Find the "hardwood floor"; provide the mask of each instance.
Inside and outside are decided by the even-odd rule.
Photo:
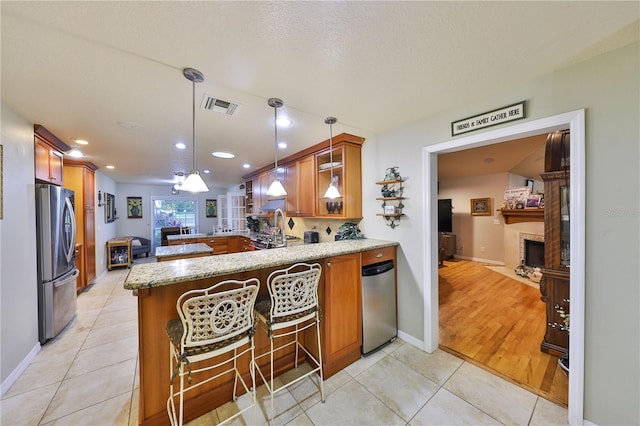
[[[566,406],[568,399],[568,376],[558,365],[558,357],[540,351],[540,346],[545,330],[545,305],[540,299],[539,290],[486,268],[486,264],[464,260],[444,261],[444,266],[439,268],[439,325],[440,348],[463,358],[549,400]]]

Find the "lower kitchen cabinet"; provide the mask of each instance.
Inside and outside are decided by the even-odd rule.
[[[355,253],[328,258],[324,260],[323,270],[324,282],[319,291],[322,315],[321,322],[322,332],[321,337],[323,349],[323,365],[325,379],[331,376],[359,359],[361,355],[362,335],[362,304],[361,281],[361,253]]]

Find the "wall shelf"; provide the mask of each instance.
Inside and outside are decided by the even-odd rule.
[[[504,218],[505,224],[509,224],[527,222],[544,222],[544,208],[538,208],[534,209],[498,209]]]
[[[392,229],[399,225],[400,218],[405,215],[401,212],[404,206],[402,200],[406,199],[403,196],[403,185],[404,179],[402,179],[396,167],[392,167],[387,169],[385,180],[376,182],[377,185],[382,185],[381,192],[383,197],[377,197],[376,200],[384,201],[381,205],[384,213],[377,213],[376,216],[384,217],[386,222]],[[393,213],[387,213],[387,211],[392,209]]]

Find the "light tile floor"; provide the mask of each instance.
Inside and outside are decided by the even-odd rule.
[[[466,362],[440,350],[430,354],[400,340],[391,344],[351,365],[325,381],[326,403],[321,403],[315,385],[308,379],[276,395],[275,405],[278,415],[274,421],[276,425],[454,425],[462,424],[549,425],[567,425],[567,410]],[[111,270],[78,297],[78,315],[63,333],[45,345],[22,375],[3,397],[0,404],[2,426],[23,425],[137,425],[138,382],[137,367],[137,321],[136,298],[121,286],[129,270]],[[248,396],[244,395],[235,403],[229,403],[191,422],[191,426],[210,425],[226,418],[248,403]],[[255,418],[251,409],[244,418],[235,419],[234,424],[265,424],[269,401],[265,386],[257,388],[260,404]],[[300,373],[292,370],[284,376],[294,376]],[[136,264],[156,259],[136,259]]]

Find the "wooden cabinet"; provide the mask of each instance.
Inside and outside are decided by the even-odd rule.
[[[70,149],[68,146],[45,128],[39,125],[34,125],[34,150],[35,172],[35,179],[40,182],[49,183],[63,187],[63,153]]]
[[[317,179],[316,194],[318,202],[317,209],[317,217],[336,218],[345,218],[362,219],[362,187],[361,164],[361,146],[364,139],[352,135],[342,134],[334,139],[332,156],[328,148],[316,154]],[[341,195],[339,199],[327,199],[323,197],[332,180]],[[331,157],[333,157],[333,176],[331,165]]]
[[[359,359],[361,355],[362,337],[362,301],[361,278],[361,253],[355,253],[325,259],[323,267],[323,283],[319,294],[322,312],[321,330],[322,328],[321,342],[324,349],[323,354],[323,365],[325,378],[329,377]]]
[[[115,267],[125,267],[129,268],[131,264],[132,253],[131,248],[131,244],[132,238],[115,238],[107,241],[107,266],[108,270],[112,270]]]
[[[315,162],[315,156],[310,155],[293,162],[283,165],[285,178],[283,183],[287,191],[286,202],[286,215],[290,217],[313,217],[316,215],[315,184],[316,179]]]
[[[96,277],[96,261],[95,196],[95,171],[97,168],[93,163],[70,160],[66,160],[64,166],[64,175],[65,187],[74,190],[74,205],[77,228],[76,242],[82,245],[82,263],[84,267],[84,279],[81,283],[82,287],[89,285]]]
[[[84,276],[85,269],[83,263],[83,255],[82,244],[75,244],[76,265],[76,269],[78,269],[79,273],[78,277],[76,281],[76,290],[79,294],[83,289],[83,283],[87,281]]]
[[[565,355],[568,351],[569,335],[569,329],[565,322],[564,316],[569,314],[570,306],[570,237],[569,228],[570,224],[569,207],[570,178],[569,161],[569,131],[559,131],[550,134],[547,140],[545,159],[545,172],[541,176],[545,186],[544,199],[545,204],[544,215],[545,230],[544,235],[545,265],[542,271],[543,275],[540,284],[542,299],[546,304],[547,329],[541,346],[541,351]]]
[[[361,149],[365,139],[358,136],[343,133],[333,137],[333,178],[331,175],[331,158],[328,139],[315,145],[281,160],[283,172],[279,174],[287,192],[285,209],[287,216],[314,217],[345,219],[362,219]],[[274,164],[272,163],[244,177],[246,186],[251,181],[252,214],[260,214],[260,208],[268,199],[266,192],[274,176],[273,172]],[[324,195],[332,179],[337,186],[342,197],[334,200],[325,199]]]

